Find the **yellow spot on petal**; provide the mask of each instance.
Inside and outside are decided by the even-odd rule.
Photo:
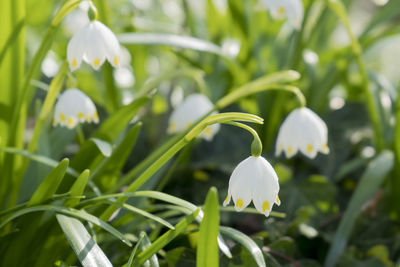
[[[310,144],[308,144],[307,147],[307,152],[312,152],[313,150],[313,146]]]
[[[84,114],[81,112],[79,112],[77,116],[78,116],[79,120],[81,120],[85,118]]]
[[[93,115],[93,119],[96,123],[99,119],[99,117],[97,112],[96,111]]]
[[[229,199],[229,195],[228,194],[224,202],[227,203]]]
[[[100,59],[99,58],[95,58],[93,62],[93,65],[96,67],[100,65]]]
[[[262,205],[262,209],[264,213],[268,210],[269,212],[270,206],[268,201],[264,201]]]
[[[327,144],[325,143],[323,146],[323,151],[328,151],[329,149]]]
[[[72,63],[72,65],[74,68],[77,67],[77,59],[75,58],[73,58]]]
[[[288,146],[287,151],[289,154],[293,152],[293,151],[292,147],[289,147]]]
[[[59,118],[60,116],[60,121],[63,122],[67,121],[66,120],[66,118],[64,114],[62,113],[60,113]]]
[[[283,6],[279,7],[278,11],[279,13],[279,14],[283,15],[285,12],[285,7],[281,7]]]
[[[87,122],[91,122],[92,120],[92,118],[90,114],[87,114],[86,117]]]
[[[239,198],[238,198],[236,202],[236,207],[241,208],[243,207],[244,203],[243,199]]]
[[[116,67],[119,63],[119,59],[116,55],[114,58],[114,65],[116,65]]]
[[[280,199],[278,195],[276,198],[276,202],[279,203],[280,203]]]
[[[67,125],[68,123],[68,126],[72,127],[74,122],[73,118],[71,117],[69,117],[68,120]]]

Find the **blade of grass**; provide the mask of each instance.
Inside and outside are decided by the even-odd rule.
[[[83,220],[87,221],[93,224],[102,228],[119,239],[125,243],[129,246],[133,244],[121,233],[116,229],[107,223],[96,217],[83,211],[65,207],[52,205],[39,205],[37,206],[27,207],[27,208],[16,211],[0,223],[0,228],[4,227],[8,223],[13,220],[23,215],[35,212],[46,211],[53,212],[70,216]]]
[[[239,231],[229,227],[225,227],[221,226],[220,229],[221,234],[225,235],[234,240],[238,242],[242,245],[248,250],[255,260],[259,267],[266,267],[266,265],[262,250],[258,247],[256,243],[248,236]]]
[[[63,159],[56,168],[52,170],[48,176],[44,179],[28,202],[28,206],[36,205],[41,203],[46,200],[51,198],[56,192],[66,172],[69,163],[69,159]]]
[[[85,189],[89,178],[90,172],[89,170],[84,170],[81,174],[76,180],[72,186],[70,190],[70,194],[71,198],[66,200],[63,205],[68,207],[72,207],[77,205],[78,203],[79,205],[80,200],[79,196],[83,195]]]
[[[107,267],[112,265],[107,257],[95,241],[88,232],[84,226],[79,220],[62,215],[56,215],[57,220],[69,242],[71,246],[78,258],[81,263],[83,267],[93,267],[102,266]]]
[[[375,159],[369,163],[367,168],[362,177],[350,201],[337,230],[332,244],[329,250],[324,266],[329,267],[333,267],[336,263],[343,251],[353,228],[355,221],[363,206],[376,192],[378,190],[387,174],[392,170],[394,158],[392,152],[388,151],[382,151]]]
[[[194,221],[200,210],[201,209],[198,209],[195,211],[190,215],[186,217],[180,222],[176,225],[174,230],[170,230],[168,231],[153,242],[152,246],[151,244],[147,249],[138,254],[136,261],[135,261],[137,265],[141,265],[142,264],[170,242],[174,239],[181,233]]]
[[[199,235],[197,247],[196,266],[201,267],[219,267],[218,233],[219,235],[219,213],[218,194],[216,188],[212,187],[209,191],[206,198],[204,210],[204,215],[200,225]]]

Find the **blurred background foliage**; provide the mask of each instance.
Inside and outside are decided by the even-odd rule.
[[[399,187],[398,163],[392,168],[393,155],[388,150],[396,151],[395,119],[399,79],[400,39],[400,1],[392,0],[382,7],[369,0],[344,0],[352,31],[359,40],[374,100],[379,109],[379,124],[382,130],[384,148],[377,147],[366,106],[362,80],[351,45],[351,41],[341,20],[324,0],[304,0],[305,18],[301,30],[294,31],[285,20],[275,20],[254,0],[95,0],[101,20],[117,34],[132,32],[191,36],[215,44],[220,51],[199,51],[161,43],[136,44],[127,37],[120,43],[127,49],[125,74],[105,66],[97,73],[85,66],[68,77],[67,87],[78,87],[95,101],[102,121],[138,96],[150,79],[161,77],[151,100],[137,115],[143,124],[132,150],[121,159],[122,176],[129,171],[169,138],[166,132],[170,112],[186,96],[197,91],[206,94],[214,103],[235,88],[267,74],[292,68],[302,75],[296,84],[306,96],[308,106],[319,114],[328,125],[330,155],[319,155],[314,161],[300,155],[292,159],[276,158],[273,152],[278,129],[283,119],[297,104],[296,99],[288,93],[270,91],[247,97],[221,111],[240,111],[252,113],[264,118],[264,125],[256,126],[264,145],[263,155],[272,163],[280,179],[282,205],[273,210],[285,213],[285,218],[265,217],[259,214],[220,211],[221,225],[230,226],[250,236],[263,251],[267,266],[400,266]],[[198,139],[185,148],[150,179],[141,189],[159,190],[201,206],[211,185],[218,188],[219,204],[225,199],[229,177],[234,167],[249,154],[251,141],[247,133],[229,126],[224,126],[211,142]],[[45,264],[58,261],[59,267],[78,262],[54,218],[47,220],[35,217],[35,228],[29,228],[37,247],[27,254],[13,241],[17,232],[2,236],[0,253],[2,260],[13,252],[19,252],[25,263]],[[26,54],[25,64],[29,65],[55,12],[63,1],[27,0],[25,26]],[[43,129],[36,153],[55,160],[75,155],[80,147],[75,132],[59,127],[53,128],[49,122]],[[159,266],[195,266],[197,233],[188,231],[166,246],[159,257]],[[118,229],[138,235],[138,229],[146,230],[151,241],[155,240],[165,229],[131,213],[122,212],[112,224]],[[20,188],[18,203],[28,201],[51,169],[48,165],[31,161]],[[69,14],[54,37],[50,64],[59,64],[66,55],[66,48],[73,26],[80,18],[77,10]],[[112,263],[118,266],[128,261],[131,249],[107,234],[97,233],[96,240]],[[48,73],[53,67],[42,64],[43,75],[32,83],[38,88],[29,111],[27,132],[28,140],[52,75]],[[220,254],[220,266],[257,266],[254,259],[242,245],[227,240],[234,258]],[[95,178],[103,192],[116,185],[119,175],[105,174]],[[138,198],[128,203],[156,213],[158,202]],[[178,75],[169,79],[168,73],[190,69],[198,71],[203,75]],[[83,125],[84,136],[90,136],[98,126]],[[127,130],[108,141],[117,145],[124,139]],[[181,218],[157,212],[174,224]],[[79,162],[74,167],[79,172],[88,166],[79,167]],[[0,48],[6,43],[1,35]],[[33,251],[48,255],[36,255]]]

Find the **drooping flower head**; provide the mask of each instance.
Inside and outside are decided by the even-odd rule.
[[[55,106],[54,121],[54,126],[59,125],[72,129],[79,123],[87,122],[92,123],[90,122],[98,123],[99,119],[97,111],[95,106],[91,99],[85,94],[78,89],[69,89],[60,95],[58,100]]]
[[[271,16],[275,19],[282,19],[287,18],[292,26],[297,29],[300,29],[303,19],[304,13],[304,9],[303,5],[302,0],[261,0],[262,4],[270,11]]]
[[[261,213],[268,217],[274,204],[280,205],[280,201],[278,195],[280,188],[277,175],[273,168],[267,160],[261,156],[258,157],[250,156],[239,164],[234,170],[230,178],[229,183],[228,194],[223,204],[225,206],[229,204],[231,197],[235,205],[235,210],[240,211],[247,207],[251,201],[253,201],[255,208]]]
[[[170,117],[169,122],[168,132],[169,134],[181,132],[185,130],[202,117],[206,114],[213,109],[214,106],[208,98],[201,94],[192,94],[185,99],[172,113]],[[210,141],[219,130],[221,125],[217,124],[214,124],[207,127],[199,136],[209,141]],[[218,114],[215,112],[211,114]]]
[[[109,28],[99,21],[94,20],[90,22],[76,33],[71,39],[68,44],[67,51],[67,57],[71,70],[73,71],[80,67],[82,60],[89,64],[95,69],[98,70],[104,62],[107,59],[112,66],[118,67],[120,62],[120,45],[115,35]]]
[[[315,113],[311,110],[305,107],[301,107],[292,111],[284,121],[281,126],[278,135],[276,146],[276,156],[278,156],[284,151],[287,158],[291,158],[293,156],[299,151],[311,159],[315,158],[318,152],[329,154],[329,149],[327,144],[328,140],[328,131],[325,122]]]

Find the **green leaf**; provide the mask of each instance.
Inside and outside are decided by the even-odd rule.
[[[220,230],[222,234],[227,236],[238,242],[242,245],[248,250],[255,260],[259,267],[265,267],[266,265],[262,251],[258,246],[251,238],[239,231],[229,227],[225,227],[221,226]]]
[[[33,161],[52,167],[56,167],[59,163],[59,162],[55,160],[45,156],[31,153],[25,150],[18,149],[10,147],[0,147],[0,151],[5,151],[3,152],[14,154],[18,154],[28,158]],[[79,173],[71,167],[67,167],[66,173],[74,177],[78,177]]]
[[[51,171],[49,175],[45,178],[33,195],[29,201],[27,206],[30,206],[42,203],[43,201],[48,199],[52,197],[56,192],[66,172],[69,163],[69,159],[65,159],[60,162],[60,163],[56,168]]]
[[[369,163],[367,168],[362,177],[353,195],[336,232],[333,242],[330,248],[324,265],[328,267],[333,267],[342,253],[346,245],[354,225],[356,218],[360,212],[363,205],[374,195],[381,185],[386,175],[390,172],[393,167],[394,157],[392,152],[388,151],[382,151],[375,159]]]
[[[139,239],[133,249],[130,256],[128,261],[126,265],[124,266],[129,267],[133,267],[133,262],[136,252],[141,244],[142,241],[145,236],[145,234],[146,233],[142,232],[139,237]]]
[[[110,156],[112,152],[112,148],[111,144],[107,142],[97,138],[90,138],[91,142],[92,140],[94,144],[95,143],[100,152],[102,153],[104,157],[110,157]]]
[[[105,141],[109,142],[113,142],[117,137],[126,127],[132,120],[141,107],[145,105],[149,100],[150,98],[146,96],[135,99],[131,104],[130,104],[121,108],[116,112],[109,117],[101,124],[99,129],[94,133],[92,137]],[[71,166],[73,166],[76,170],[81,171],[91,164],[98,154],[97,148],[92,141],[88,141],[83,144],[81,148],[71,161]]]
[[[206,198],[204,210],[204,216],[200,225],[199,236],[197,248],[196,266],[201,267],[215,267],[219,266],[218,234],[219,232],[219,213],[218,194],[216,188],[212,187],[209,191]]]
[[[81,263],[84,267],[111,266],[112,264],[104,253],[88,232],[84,226],[79,220],[62,215],[56,215],[57,220],[69,242],[71,246],[78,258]]]
[[[139,122],[134,126],[130,129],[122,141],[114,150],[110,157],[103,159],[97,168],[93,171],[92,180],[95,181],[100,181],[101,186],[106,189],[112,187],[115,183],[115,181],[130,154],[132,149],[136,142],[139,132],[143,123]]]
[[[77,179],[72,186],[70,190],[70,196],[73,198],[66,200],[64,204],[64,205],[72,207],[80,203],[80,198],[74,198],[72,197],[77,197],[82,196],[86,187],[88,180],[90,172],[89,170],[84,170],[81,174]]]
[[[155,221],[167,227],[172,230],[175,229],[170,223],[163,219],[150,213],[143,210],[135,207],[131,205],[125,203],[121,203],[113,201],[106,201],[107,203],[118,206],[119,207],[127,210],[141,215],[147,218]]]
[[[140,265],[142,264],[161,249],[174,239],[190,225],[199,213],[200,209],[195,210],[193,213],[186,217],[180,222],[176,225],[174,230],[170,230],[168,231],[153,242],[153,244],[139,254],[137,258],[137,264]]]
[[[142,232],[141,235],[143,238],[140,246],[141,250],[141,251],[145,251],[151,247],[152,246],[151,242],[149,238],[145,232]],[[148,267],[159,267],[158,259],[156,254],[153,254],[148,260],[143,263],[143,266]],[[134,266],[137,266],[134,261],[133,267]]]
[[[107,223],[96,217],[83,211],[65,207],[60,206],[48,205],[37,205],[39,206],[34,206],[22,209],[15,212],[11,215],[1,222],[0,227],[1,228],[11,221],[23,215],[35,212],[43,211],[47,211],[54,212],[74,217],[78,219],[84,220],[102,228],[110,233],[125,243],[129,246],[133,244],[121,233],[116,229]]]
[[[163,45],[189,49],[197,51],[210,53],[225,57],[225,55],[222,48],[212,43],[205,40],[200,39],[189,36],[184,36],[171,34],[159,33],[136,33],[132,32],[130,33],[124,33],[117,36],[120,42],[124,44],[136,45],[140,44],[151,45]]]

